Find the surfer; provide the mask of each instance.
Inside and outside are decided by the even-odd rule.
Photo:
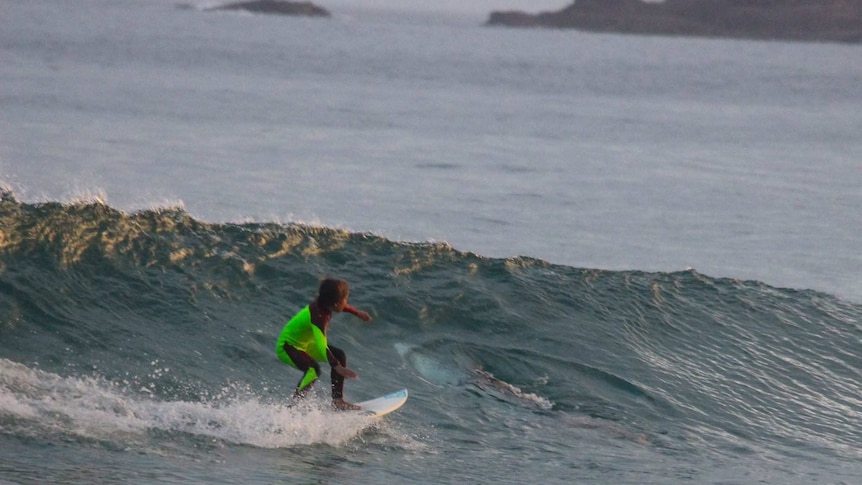
[[[349,287],[346,281],[329,278],[322,281],[319,287],[317,298],[290,319],[281,332],[278,339],[276,351],[280,360],[302,371],[303,375],[296,388],[295,397],[302,398],[306,395],[311,385],[317,380],[321,373],[319,362],[329,362],[331,369],[332,407],[338,410],[357,410],[361,407],[343,400],[344,378],[355,378],[359,375],[347,367],[346,353],[342,350],[327,344],[327,329],[333,312],[348,312],[368,323],[371,319],[368,313],[348,305]]]

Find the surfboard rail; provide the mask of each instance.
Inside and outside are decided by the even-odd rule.
[[[408,389],[401,389],[401,390],[393,392],[377,398],[357,403],[362,409],[358,412],[371,416],[378,417],[386,415],[398,409],[404,405],[408,398]]]

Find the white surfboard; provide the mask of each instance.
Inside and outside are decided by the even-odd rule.
[[[388,394],[378,398],[362,402],[356,404],[363,408],[358,412],[368,415],[376,417],[382,416],[392,412],[403,406],[407,400],[409,392],[405,389]]]

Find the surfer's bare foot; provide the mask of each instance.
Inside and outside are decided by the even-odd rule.
[[[340,411],[357,410],[361,410],[361,407],[355,404],[345,401],[342,397],[337,399],[333,399],[332,404],[333,409]]]

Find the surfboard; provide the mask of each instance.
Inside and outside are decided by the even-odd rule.
[[[408,390],[403,389],[377,398],[362,402],[356,403],[362,408],[359,412],[370,416],[379,417],[390,413],[398,409],[404,405],[408,397]]]

